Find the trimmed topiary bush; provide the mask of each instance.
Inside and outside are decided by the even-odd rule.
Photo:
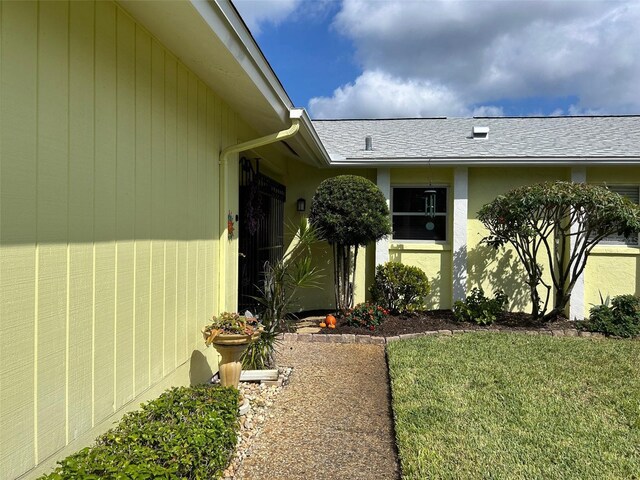
[[[238,393],[236,389],[205,385],[193,387],[174,388],[165,392],[158,398],[141,406],[140,410],[126,414],[117,426],[98,438],[94,447],[87,448],[59,462],[60,466],[52,473],[41,478],[50,480],[61,479],[136,478],[179,478],[190,479],[219,478],[227,465],[236,445],[238,424]]]
[[[320,238],[327,241],[333,248],[335,297],[337,310],[346,310],[352,306],[358,248],[378,240],[391,232],[390,216],[385,197],[378,187],[368,179],[354,175],[341,175],[324,180],[319,186],[315,193],[311,204],[309,221],[318,232]]]
[[[417,267],[405,265],[397,262],[388,262],[377,267],[374,282],[370,289],[373,302],[381,305],[393,313],[401,313],[419,310],[426,308],[426,298],[430,291],[429,281],[425,273]]]
[[[604,333],[603,334],[624,337],[630,337],[640,335],[640,298],[633,295],[621,295],[613,298],[611,302],[611,306],[606,302],[600,305],[596,305],[590,309],[590,318],[579,326],[588,331]]]
[[[453,310],[454,315],[457,321],[462,321],[475,322],[480,325],[489,325],[495,322],[498,315],[503,312],[507,303],[508,299],[507,295],[501,290],[495,290],[493,300],[486,297],[482,288],[474,288],[463,302],[459,300],[454,303]]]

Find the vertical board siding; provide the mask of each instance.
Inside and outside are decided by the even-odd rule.
[[[197,188],[190,188],[197,186],[198,176],[197,167],[198,141],[198,125],[197,108],[198,104],[197,77],[189,71],[188,86],[188,147],[187,180],[187,208],[186,217],[188,222],[186,231],[187,237],[187,294],[186,305],[187,327],[187,345],[195,341],[198,322],[197,295],[197,277],[196,273],[197,261],[197,250],[196,246],[197,230],[197,223],[195,219],[197,212]]]
[[[164,234],[166,226],[165,220],[167,209],[165,194],[166,190],[165,177],[165,120],[164,51],[159,43],[154,41],[152,45],[151,68],[151,201],[150,209],[151,215],[151,259],[150,282],[149,317],[149,367],[150,383],[154,383],[161,379],[163,374],[164,356],[165,319],[164,302],[165,278],[165,247],[167,241]]]
[[[207,179],[206,162],[207,156],[206,152],[207,104],[207,93],[205,84],[198,80],[198,101],[197,134],[198,138],[197,149],[196,212],[206,211],[205,197],[214,192],[207,192]],[[214,312],[206,311],[206,277],[207,261],[205,249],[205,243],[202,239],[206,238],[206,221],[199,222],[195,217],[197,245],[196,258],[197,291],[195,323],[195,333],[194,342],[198,342],[201,337],[201,332],[199,326],[201,322]]]
[[[66,444],[65,406],[66,402],[67,286],[68,176],[68,24],[68,4],[55,2],[44,2],[39,5],[38,28],[38,97],[37,206],[37,242],[38,246],[36,278],[37,282],[37,313],[36,320],[38,324],[37,347],[37,458],[47,458]]]
[[[177,219],[177,154],[176,147],[177,125],[177,60],[172,56],[165,53],[164,77],[165,81],[165,93],[164,97],[165,113],[165,175],[167,179],[164,190],[165,208],[164,212],[165,220],[164,226],[166,237],[164,277],[165,281],[164,292],[164,314],[163,375],[173,370],[177,364],[177,346],[176,342],[177,320],[177,266],[176,262],[177,254],[176,242],[178,230]]]
[[[179,364],[187,355],[187,306],[186,302],[187,286],[187,244],[188,240],[187,225],[188,203],[183,200],[187,198],[188,191],[187,182],[187,124],[188,70],[178,63],[177,70],[177,131],[176,135],[177,141],[176,170],[176,196],[174,221],[178,228],[176,234],[177,241],[176,248],[176,307],[177,311],[176,328],[176,360]]]
[[[136,151],[135,94],[135,23],[122,10],[117,11],[116,45],[117,73],[116,127],[117,133],[116,170],[116,293],[115,297],[116,321],[115,350],[113,358],[115,374],[115,394],[114,403],[116,407],[134,399],[134,339],[135,265],[135,197],[136,171],[135,157]]]
[[[37,5],[24,2],[2,3],[1,47],[0,132],[0,239],[2,246],[0,250],[0,385],[0,478],[13,478],[35,464],[35,390],[38,381],[34,379],[37,342],[35,338],[37,325],[35,319],[36,293],[36,248],[37,108],[37,76],[38,16]]]
[[[94,216],[94,262],[95,266],[94,293],[94,308],[95,324],[93,338],[94,344],[93,367],[93,426],[115,413],[115,379],[114,360],[116,312],[115,308],[116,292],[116,145],[117,141],[116,120],[116,26],[117,9],[114,4],[107,2],[96,2],[95,7],[95,57],[94,61],[95,95],[94,126],[95,135]]]
[[[67,375],[68,399],[66,407],[67,429],[67,441],[73,440],[92,426],[93,339],[94,317],[93,287],[94,269],[93,265],[94,209],[94,128],[92,120],[94,116],[94,82],[86,80],[94,78],[93,60],[94,56],[94,4],[90,2],[70,2],[69,49],[69,213],[68,226],[69,230],[68,333],[68,371]]]
[[[216,143],[215,115],[216,109],[215,98],[211,91],[207,90],[206,107],[206,126],[205,130],[206,138],[205,174],[206,178],[212,178],[216,176],[216,154],[219,150],[219,141]],[[207,316],[218,312],[215,308],[214,272],[217,272],[216,266],[217,260],[214,254],[214,245],[210,242],[205,242],[205,308]],[[210,195],[205,195],[204,200],[204,211],[215,212],[219,211],[216,207],[218,200],[217,181]],[[215,238],[216,234],[217,220],[217,215],[209,215],[205,220],[204,225],[205,229],[203,238]]]
[[[109,417],[190,359],[193,350],[202,346],[200,327],[216,309],[217,268],[219,261],[218,152],[235,137],[235,114],[198,78],[113,2],[2,2],[0,10],[0,478],[13,478],[34,467]]]
[[[150,274],[151,202],[151,39],[141,27],[137,26],[135,34],[136,51],[135,90],[135,130],[136,134],[135,173],[135,294],[135,308],[134,377],[135,395],[139,394],[149,387],[150,358],[149,341],[150,336],[149,325]]]

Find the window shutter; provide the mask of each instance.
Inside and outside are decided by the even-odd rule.
[[[636,204],[640,204],[640,188],[636,185],[608,185],[609,190],[629,199],[631,201]],[[606,245],[623,245],[638,246],[638,235],[637,233],[627,238],[621,235],[612,235],[604,239],[599,243]]]
[[[639,190],[638,186],[609,186],[608,188],[613,192],[620,194],[622,196],[627,198],[636,204],[640,203],[640,199]]]

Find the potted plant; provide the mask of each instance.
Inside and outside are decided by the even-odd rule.
[[[213,316],[210,323],[202,330],[206,346],[213,345],[222,358],[219,364],[220,379],[222,386],[233,386],[237,389],[242,368],[241,356],[250,343],[258,339],[263,329],[258,319],[252,316],[248,312],[243,316],[236,313],[225,312],[217,316]]]

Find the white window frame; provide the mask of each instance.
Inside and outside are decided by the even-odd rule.
[[[391,241],[397,243],[416,243],[439,244],[447,244],[450,239],[449,229],[450,231],[449,219],[451,212],[451,199],[450,195],[451,189],[450,185],[442,184],[399,184],[395,185],[391,185],[390,192],[390,205],[391,223],[393,227],[393,217],[397,215],[400,216],[424,216],[424,213],[410,212],[395,212],[393,202],[395,188],[425,188],[423,189],[434,188],[445,189],[446,199],[446,209],[444,213],[440,212],[436,212],[433,216],[445,217],[445,236],[444,240],[412,239],[399,239],[392,235]]]
[[[601,246],[605,247],[609,246],[620,247],[631,247],[636,248],[640,246],[640,232],[636,234],[636,242],[634,243],[622,239],[617,235],[609,236],[600,241],[597,246]],[[626,189],[635,188],[638,192],[638,198],[640,201],[640,185],[636,184],[605,184],[603,185],[613,192],[618,193],[620,189]]]

